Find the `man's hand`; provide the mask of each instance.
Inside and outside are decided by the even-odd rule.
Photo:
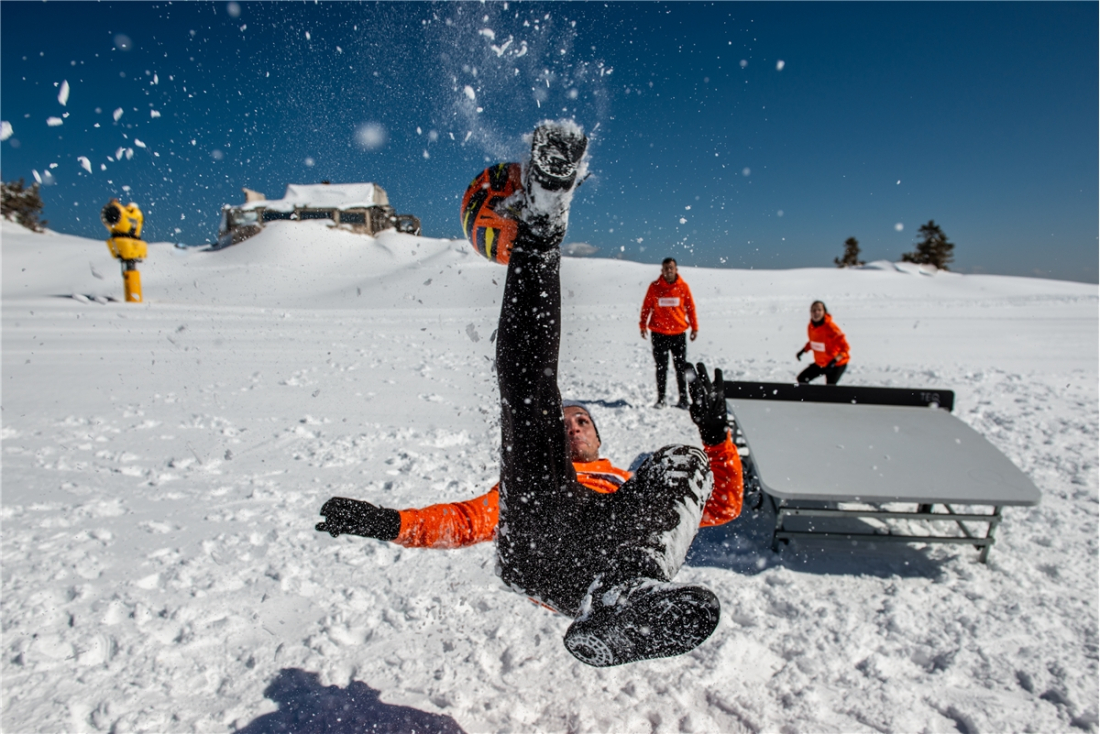
[[[798,351],[796,355],[796,360],[801,361],[802,356],[805,352],[807,350],[803,349]]]
[[[837,358],[835,356],[825,367],[825,369],[829,369],[835,367],[837,362]]]
[[[715,368],[713,383],[708,377],[705,366],[701,361],[694,369],[688,368],[689,387],[692,400],[690,411],[691,418],[698,428],[703,443],[708,446],[720,445],[726,440],[728,428],[722,371]]]
[[[648,339],[647,338],[647,329],[643,326],[640,330],[641,338],[644,340]]]
[[[370,503],[341,497],[333,497],[324,503],[318,514],[326,517],[325,521],[315,525],[318,532],[327,532],[333,537],[337,537],[341,534],[349,534],[389,541],[396,539],[400,532],[401,522],[400,513],[395,510],[376,506]]]
[[[698,333],[698,330],[693,329],[690,333],[690,339],[691,341],[695,341],[697,337]]]

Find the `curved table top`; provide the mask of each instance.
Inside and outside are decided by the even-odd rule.
[[[731,399],[726,403],[744,434],[764,489],[777,499],[840,502],[913,502],[929,504],[1034,505],[1040,501],[1039,489],[1019,468],[975,430],[945,410],[933,408]]]

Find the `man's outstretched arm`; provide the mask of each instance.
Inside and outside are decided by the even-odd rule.
[[[408,547],[441,548],[458,548],[492,540],[497,526],[499,514],[498,494],[495,486],[489,493],[467,501],[439,504],[417,509],[396,510],[377,506],[368,502],[339,497],[332,498],[323,505],[319,513],[327,518],[315,527],[320,532],[329,532],[334,538],[344,533],[393,542]]]
[[[743,472],[739,454],[729,435],[723,377],[720,369],[715,370],[713,382],[708,377],[704,363],[698,363],[694,369],[689,368],[688,376],[692,401],[690,412],[693,421],[699,429],[705,452],[709,459],[714,481],[714,488],[705,506],[701,522],[702,526],[720,525],[736,518],[740,514],[743,501]]]

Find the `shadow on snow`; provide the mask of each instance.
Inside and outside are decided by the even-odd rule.
[[[824,575],[852,575],[857,576],[938,578],[942,573],[942,567],[955,556],[933,557],[931,545],[916,547],[907,544],[863,540],[856,542],[839,539],[818,539],[802,542],[796,539],[778,546],[778,551],[772,551],[772,538],[776,514],[766,498],[759,509],[752,509],[754,496],[747,492],[744,509],[740,517],[725,525],[700,529],[689,551],[685,565],[697,567],[718,567],[751,576],[773,567],[784,567],[794,571]],[[959,546],[958,554],[973,550],[968,546]],[[973,551],[975,563],[978,554]]]
[[[278,705],[277,711],[261,716],[239,730],[237,734],[357,734],[361,733],[400,734],[415,732],[422,734],[463,734],[461,727],[450,717],[426,712],[410,707],[387,704],[379,700],[379,692],[358,681],[353,681],[345,688],[321,685],[318,674],[294,668],[286,668],[281,671],[264,691],[264,695]]]

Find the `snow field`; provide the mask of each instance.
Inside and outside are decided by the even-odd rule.
[[[498,436],[493,337],[504,273],[455,242],[398,236],[362,238],[309,222],[277,227],[222,253],[185,252],[157,243],[142,268],[146,304],[96,303],[121,296],[121,278],[103,243],[3,226],[2,592],[4,731],[46,732],[255,730],[289,708],[269,687],[295,670],[316,675],[324,693],[359,706],[343,716],[300,676],[297,702],[317,730],[361,731],[369,720],[394,725],[402,705],[437,715],[438,730],[637,731],[1095,731],[1097,727],[1098,347],[1096,286],[991,276],[927,275],[880,264],[866,270],[726,271],[683,268],[700,309],[701,331],[688,356],[725,369],[727,379],[792,380],[811,299],[824,299],[854,347],[847,383],[955,389],[956,413],[1025,470],[1044,494],[1039,507],[1008,510],[987,566],[966,546],[793,545],[771,553],[769,514],[747,510],[735,523],[701,532],[678,579],[707,584],[723,602],[722,620],[712,639],[682,658],[596,671],[575,661],[560,643],[568,621],[507,591],[495,577],[493,547],[427,552],[353,537],[331,538],[313,531],[321,503],[336,494],[400,508],[476,497],[496,481]],[[564,261],[562,394],[591,402],[608,457],[624,467],[640,452],[698,438],[685,411],[654,411],[650,345],[637,336],[637,309],[656,266],[601,260]]]

